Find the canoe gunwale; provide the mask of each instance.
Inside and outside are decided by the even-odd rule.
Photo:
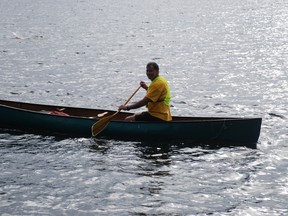
[[[24,111],[25,112],[30,112],[39,114],[52,115],[47,112],[60,108],[67,110],[73,113],[73,111],[77,110],[81,113],[89,112],[90,113],[94,112],[95,114],[107,112],[106,116],[113,114],[117,111],[113,110],[99,109],[85,108],[65,106],[50,105],[40,104],[35,104],[24,102],[17,102],[4,100],[0,100],[0,106],[5,106],[5,107]],[[236,120],[236,121],[241,120],[258,119],[262,119],[259,117],[198,117],[178,116],[173,116],[171,122],[164,122],[165,123],[174,123],[178,122],[182,123],[189,122],[215,121]],[[70,114],[72,115],[66,116],[62,116],[60,117],[77,118],[81,118],[96,119],[94,120],[100,119],[95,115],[90,115],[86,114],[85,116]],[[118,119],[117,117],[123,115],[124,117],[135,114],[130,112],[121,112],[115,117],[111,121],[119,122],[123,121],[123,117]],[[28,109],[27,107],[40,107],[36,110],[32,109]],[[153,124],[158,122],[144,122],[142,123]],[[41,110],[39,109],[41,106]],[[134,122],[129,122],[132,123]]]

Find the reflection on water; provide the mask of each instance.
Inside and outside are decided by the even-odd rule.
[[[257,193],[256,178],[263,170],[266,156],[259,151],[243,148],[231,148],[213,149],[180,147],[174,146],[158,147],[147,146],[142,143],[124,142],[110,140],[80,139],[71,139],[57,140],[53,137],[32,135],[32,134],[13,135],[1,133],[1,151],[2,165],[5,171],[1,175],[1,195],[4,201],[10,199],[17,193],[17,198],[12,202],[1,203],[3,212],[20,213],[17,209],[11,210],[14,204],[29,212],[35,208],[47,213],[52,209],[55,214],[83,212],[98,213],[132,212],[142,214],[150,211],[163,213],[176,212],[180,213],[199,212],[228,212],[240,206],[240,199],[250,205],[255,202],[254,198],[249,196],[249,193]]]

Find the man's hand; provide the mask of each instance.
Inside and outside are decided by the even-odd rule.
[[[118,109],[119,111],[122,110],[129,110],[128,107],[129,106],[124,105],[120,105]]]
[[[146,90],[148,89],[148,88],[147,84],[143,81],[141,81],[140,84],[140,86]]]

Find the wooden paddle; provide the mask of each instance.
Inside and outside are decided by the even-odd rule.
[[[112,115],[105,117],[102,118],[92,125],[91,129],[92,131],[92,136],[94,137],[98,135],[101,131],[103,131],[108,124],[111,119],[121,111],[122,110],[119,110]],[[125,103],[124,105],[126,105],[137,92],[141,87],[140,85],[128,99]]]

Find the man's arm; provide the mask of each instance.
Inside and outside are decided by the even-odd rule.
[[[134,103],[134,104],[128,106],[122,105],[119,107],[119,110],[126,110],[135,109],[139,108],[148,104],[148,102],[151,102],[151,100],[145,96],[142,100],[139,101]]]

